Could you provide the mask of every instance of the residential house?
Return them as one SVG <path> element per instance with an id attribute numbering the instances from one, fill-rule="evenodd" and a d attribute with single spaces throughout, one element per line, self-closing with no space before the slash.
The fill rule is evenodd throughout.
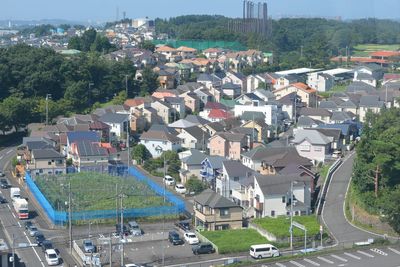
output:
<path id="1" fill-rule="evenodd" d="M 75 168 L 79 171 L 102 171 L 107 170 L 108 166 L 109 156 L 109 152 L 106 148 L 102 147 L 101 143 L 92 142 L 87 140 L 79 140 L 72 143 L 71 150 L 71 154 L 72 162 Z"/>
<path id="2" fill-rule="evenodd" d="M 209 89 L 199 88 L 194 91 L 194 92 L 198 97 L 200 100 L 200 109 L 202 109 L 207 103 L 212 101 L 213 99 L 213 95 L 207 90 Z"/>
<path id="3" fill-rule="evenodd" d="M 316 164 L 319 162 L 325 162 L 326 158 L 331 152 L 331 150 L 333 139 L 332 137 L 328 137 L 316 130 L 306 129 L 298 129 L 295 133 L 294 139 L 290 141 L 296 148 L 299 154 L 303 157 L 307 158 L 311 160 Z"/>
<path id="4" fill-rule="evenodd" d="M 167 103 L 171 106 L 172 110 L 172 118 L 174 122 L 180 118 L 184 118 L 186 114 L 186 108 L 184 98 L 180 97 L 165 97 L 163 101 Z"/>
<path id="5" fill-rule="evenodd" d="M 161 119 L 163 123 L 168 124 L 172 122 L 173 120 L 173 110 L 170 104 L 160 100 L 158 100 L 151 103 L 151 108 L 153 108 Z"/>
<path id="6" fill-rule="evenodd" d="M 287 87 L 292 84 L 296 83 L 300 81 L 299 77 L 296 75 L 291 74 L 287 75 L 278 75 L 280 76 L 275 78 L 276 80 L 274 84 L 273 85 L 273 89 L 277 90 L 282 88 Z"/>
<path id="7" fill-rule="evenodd" d="M 241 93 L 243 93 L 247 92 L 247 78 L 246 76 L 239 72 L 237 72 L 229 71 L 224 74 L 226 75 L 222 80 L 222 84 L 231 83 L 240 86 L 241 90 Z M 240 93 L 239 94 L 240 96 Z"/>
<path id="8" fill-rule="evenodd" d="M 200 171 L 202 170 L 202 164 L 203 160 L 207 158 L 207 155 L 200 151 L 195 149 L 188 149 L 190 150 L 184 151 L 179 153 L 179 157 L 181 162 L 181 167 L 179 171 L 180 177 L 183 184 L 187 184 L 186 183 L 190 177 L 194 176 L 198 179 L 201 179 L 202 175 L 201 177 Z"/>
<path id="9" fill-rule="evenodd" d="M 202 51 L 202 52 L 206 57 L 208 59 L 214 59 L 214 60 L 218 59 L 218 57 L 224 53 L 224 50 L 219 48 L 209 48 Z"/>
<path id="10" fill-rule="evenodd" d="M 253 92 L 258 89 L 263 89 L 270 88 L 271 86 L 271 82 L 267 75 L 265 74 L 255 74 L 253 75 L 248 75 L 246 79 L 246 86 L 247 90 L 246 93 L 250 93 Z"/>
<path id="11" fill-rule="evenodd" d="M 105 114 L 99 118 L 99 122 L 100 121 L 110 126 L 110 140 L 112 140 L 124 138 L 124 134 L 125 132 L 125 135 L 128 130 L 129 120 L 129 115 L 127 114 L 111 113 L 107 113 Z"/>
<path id="12" fill-rule="evenodd" d="M 153 125 L 148 131 L 143 133 L 140 137 L 140 143 L 144 145 L 154 158 L 160 157 L 162 153 L 166 151 L 178 151 L 181 147 L 181 140 L 177 136 L 178 134 L 173 130 L 163 125 Z"/>
<path id="13" fill-rule="evenodd" d="M 315 130 L 332 139 L 331 146 L 331 150 L 341 151 L 343 149 L 344 143 L 344 139 L 342 133 L 343 132 L 339 129 L 320 128 L 316 128 Z"/>
<path id="14" fill-rule="evenodd" d="M 110 134 L 110 126 L 107 124 L 101 121 L 95 121 L 89 124 L 89 131 L 93 131 L 99 133 L 99 134 L 101 137 L 101 141 L 104 142 L 109 142 Z"/>
<path id="15" fill-rule="evenodd" d="M 200 174 L 202 181 L 207 182 L 215 191 L 216 185 L 216 178 L 222 174 L 222 162 L 228 160 L 224 157 L 218 156 L 207 156 L 201 163 L 201 167 Z"/>
<path id="16" fill-rule="evenodd" d="M 321 109 L 325 109 L 331 112 L 339 111 L 339 109 L 338 105 L 335 101 L 331 100 L 323 100 L 325 101 L 320 101 L 318 107 Z M 340 99 L 334 99 L 338 102 L 343 103 L 344 101 Z"/>
<path id="17" fill-rule="evenodd" d="M 317 102 L 317 97 L 316 90 L 303 83 L 295 83 L 273 91 L 275 95 L 277 100 L 289 94 L 294 92 L 300 97 L 301 101 L 301 102 L 305 103 L 307 107 L 315 107 Z"/>
<path id="18" fill-rule="evenodd" d="M 234 113 L 235 117 L 242 117 L 245 112 L 260 112 L 264 114 L 265 118 L 265 123 L 268 125 L 277 125 L 278 121 L 278 117 L 281 113 L 280 108 L 277 103 L 266 103 L 254 94 L 246 94 L 246 97 L 243 96 L 243 99 L 238 100 L 234 108 Z M 251 95 L 251 102 L 247 101 L 248 95 Z M 240 101 L 244 101 L 245 104 L 240 104 Z"/>
<path id="19" fill-rule="evenodd" d="M 227 199 L 232 199 L 233 190 L 241 190 L 241 184 L 246 180 L 250 179 L 254 171 L 251 169 L 243 165 L 240 161 L 231 160 L 229 161 L 224 161 L 222 164 L 222 175 L 218 176 L 216 180 L 216 192 L 224 197 L 229 198 Z"/>
<path id="20" fill-rule="evenodd" d="M 258 134 L 256 139 L 254 141 L 259 143 L 263 143 L 267 142 L 268 138 L 270 138 L 271 135 L 270 130 L 264 119 L 250 119 L 241 125 L 241 127 L 243 127 L 256 130 Z"/>
<path id="21" fill-rule="evenodd" d="M 379 113 L 384 107 L 384 101 L 379 101 L 379 96 L 371 95 L 365 95 L 367 96 L 363 96 L 360 98 L 359 109 L 359 121 L 361 122 L 365 122 L 365 120 L 367 112 L 371 112 L 375 114 Z"/>
<path id="22" fill-rule="evenodd" d="M 211 74 L 205 73 L 201 73 L 197 78 L 197 82 L 202 84 L 206 86 L 205 87 L 209 89 L 214 88 L 220 88 L 222 84 L 222 79 L 213 73 Z"/>
<path id="23" fill-rule="evenodd" d="M 309 215 L 311 212 L 311 188 L 309 178 L 300 176 L 282 175 L 262 175 L 256 174 L 254 177 L 254 205 L 256 212 L 255 217 L 259 218 L 266 217 L 289 216 L 291 210 L 291 206 L 293 206 L 293 215 Z"/>
<path id="24" fill-rule="evenodd" d="M 221 91 L 222 89 L 223 94 L 227 97 L 231 99 L 234 99 L 241 95 L 241 91 L 242 89 L 240 85 L 229 82 L 230 83 L 226 83 L 222 84 Z"/>
<path id="25" fill-rule="evenodd" d="M 196 56 L 197 52 L 197 50 L 193 48 L 189 47 L 181 46 L 182 47 L 178 47 L 176 50 L 178 54 L 179 55 L 180 55 L 182 59 L 193 58 Z"/>
<path id="26" fill-rule="evenodd" d="M 157 47 L 155 50 L 156 53 L 159 53 L 165 56 L 166 60 L 170 62 L 174 62 L 177 61 L 178 51 L 174 48 L 167 46 L 159 46 L 161 47 Z M 180 56 L 179 59 L 181 59 Z"/>
<path id="27" fill-rule="evenodd" d="M 222 122 L 210 122 L 212 123 L 208 123 L 201 126 L 202 129 L 208 132 L 209 135 L 212 136 L 216 134 L 217 132 L 221 132 L 225 130 L 224 124 L 223 126 L 221 123 Z"/>
<path id="28" fill-rule="evenodd" d="M 272 102 L 276 100 L 276 96 L 272 93 L 274 92 L 264 89 L 256 89 L 253 93 L 264 101 L 267 102 Z"/>
<path id="29" fill-rule="evenodd" d="M 368 64 L 368 65 L 357 67 L 354 71 L 354 77 L 353 81 L 358 81 L 363 82 L 372 86 L 375 87 L 377 86 L 377 82 L 382 79 L 384 74 L 383 69 L 382 67 L 376 64 Z"/>
<path id="30" fill-rule="evenodd" d="M 216 155 L 224 157 L 231 159 L 240 159 L 240 155 L 242 151 L 246 150 L 252 146 L 247 139 L 245 134 L 235 133 L 220 132 L 211 137 L 208 142 L 208 146 L 211 156 Z"/>
<path id="31" fill-rule="evenodd" d="M 31 149 L 31 155 L 30 160 L 27 164 L 27 169 L 30 170 L 32 176 L 45 175 L 49 175 L 66 174 L 66 163 L 65 156 L 51 148 L 46 148 L 44 149 Z"/>
<path id="32" fill-rule="evenodd" d="M 178 72 L 172 69 L 173 68 L 170 68 L 166 69 L 161 69 L 158 71 L 155 72 L 158 74 L 158 78 L 157 79 L 159 83 L 161 88 L 166 89 L 171 89 L 175 88 L 175 85 L 180 82 L 178 81 L 177 80 L 177 75 L 179 78 Z"/>
<path id="33" fill-rule="evenodd" d="M 197 94 L 192 91 L 188 91 L 178 95 L 184 99 L 184 103 L 187 111 L 191 113 L 198 113 L 200 110 L 200 105 L 201 101 Z"/>
<path id="34" fill-rule="evenodd" d="M 297 121 L 296 127 L 297 129 L 314 128 L 319 126 L 317 125 L 323 124 L 321 121 L 315 120 L 307 116 L 300 116 Z"/>
<path id="35" fill-rule="evenodd" d="M 313 72 L 315 73 L 310 73 L 308 74 L 307 85 L 311 87 L 311 88 L 315 88 L 317 91 L 324 92 L 328 91 L 332 89 L 334 85 L 334 77 L 329 74 L 322 72 Z"/>
<path id="36" fill-rule="evenodd" d="M 66 133 L 66 146 L 62 149 L 60 148 L 62 154 L 67 156 L 67 158 L 71 158 L 72 156 L 72 144 L 77 142 L 80 141 L 88 141 L 94 143 L 100 143 L 101 141 L 101 136 L 98 132 L 88 131 L 78 131 L 76 132 L 70 132 Z"/>
<path id="37" fill-rule="evenodd" d="M 305 107 L 300 109 L 299 114 L 301 116 L 306 116 L 314 120 L 317 120 L 325 123 L 329 123 L 330 122 L 330 118 L 332 114 L 331 112 L 325 109 L 319 108 L 315 108 Z"/>
<path id="38" fill-rule="evenodd" d="M 359 130 L 356 123 L 352 123 L 346 122 L 347 123 L 333 124 L 323 124 L 318 126 L 317 128 L 328 129 L 337 129 L 341 131 L 341 135 L 343 139 L 343 146 L 348 145 L 355 140 L 359 135 Z"/>
<path id="39" fill-rule="evenodd" d="M 347 94 L 357 94 L 366 95 L 375 94 L 377 91 L 375 87 L 369 84 L 365 83 L 361 81 L 354 81 L 346 87 L 346 90 Z"/>
<path id="40" fill-rule="evenodd" d="M 183 148 L 192 149 L 196 149 L 204 151 L 207 149 L 207 141 L 210 137 L 208 133 L 197 126 L 193 126 L 193 127 L 184 128 L 181 132 L 177 137 L 181 139 L 182 141 L 181 143 Z"/>
<path id="41" fill-rule="evenodd" d="M 242 209 L 239 205 L 220 195 L 209 189 L 207 189 L 201 193 L 194 198 L 194 206 L 195 226 L 197 230 L 199 228 L 208 231 L 222 230 L 235 229 L 241 229 L 243 224 Z"/>

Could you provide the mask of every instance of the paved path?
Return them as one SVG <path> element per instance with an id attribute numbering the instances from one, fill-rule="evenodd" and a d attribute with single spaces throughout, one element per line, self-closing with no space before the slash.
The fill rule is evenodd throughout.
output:
<path id="1" fill-rule="evenodd" d="M 361 241 L 367 241 L 368 238 L 375 238 L 378 236 L 363 231 L 353 226 L 346 220 L 343 207 L 344 207 L 345 196 L 350 180 L 352 173 L 353 164 L 355 157 L 355 152 L 345 157 L 342 164 L 333 175 L 331 181 L 326 197 L 322 213 L 322 218 L 325 224 L 336 240 L 339 244 L 344 243 L 351 243 Z"/>

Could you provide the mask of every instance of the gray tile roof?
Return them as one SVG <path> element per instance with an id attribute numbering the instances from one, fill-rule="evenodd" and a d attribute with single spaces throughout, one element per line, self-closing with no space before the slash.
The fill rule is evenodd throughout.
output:
<path id="1" fill-rule="evenodd" d="M 157 140 L 174 142 L 178 142 L 182 141 L 176 136 L 178 135 L 176 131 L 164 125 L 156 125 L 154 124 L 148 131 L 143 133 L 140 137 L 140 140 Z"/>
<path id="2" fill-rule="evenodd" d="M 122 123 L 129 120 L 129 115 L 127 114 L 111 113 L 107 113 L 103 115 L 98 119 L 101 121 L 105 123 Z"/>
<path id="3" fill-rule="evenodd" d="M 227 140 L 233 142 L 239 142 L 245 138 L 245 135 L 240 133 L 233 133 L 224 132 L 220 132 L 215 134 L 216 135 L 218 135 Z"/>
<path id="4" fill-rule="evenodd" d="M 32 152 L 32 157 L 36 159 L 64 159 L 65 157 L 54 149 L 33 149 Z"/>
<path id="5" fill-rule="evenodd" d="M 376 92 L 376 88 L 366 83 L 359 81 L 354 81 L 354 82 L 347 86 L 346 91 L 349 93 L 355 93 L 362 92 L 371 93 Z"/>
<path id="6" fill-rule="evenodd" d="M 332 114 L 331 118 L 329 119 L 332 121 L 347 121 L 352 119 L 346 112 L 338 111 L 334 111 Z"/>
<path id="7" fill-rule="evenodd" d="M 321 108 L 317 108 L 303 107 L 305 108 L 301 108 L 300 112 L 299 110 L 299 115 L 310 116 L 331 116 L 331 112 L 325 109 Z"/>
<path id="8" fill-rule="evenodd" d="M 187 164 L 188 165 L 201 165 L 201 163 L 204 159 L 208 157 L 207 155 L 203 153 L 198 150 L 194 149 L 191 149 L 190 151 L 191 155 L 188 156 L 181 159 L 181 161 Z"/>
<path id="9" fill-rule="evenodd" d="M 239 205 L 220 195 L 210 189 L 206 189 L 201 193 L 194 198 L 195 202 L 196 202 L 204 206 L 207 206 L 214 209 L 217 208 L 223 208 L 240 207 Z"/>
<path id="10" fill-rule="evenodd" d="M 304 140 L 308 140 L 311 144 L 316 145 L 324 145 L 328 144 L 332 142 L 332 138 L 330 138 L 321 133 L 316 130 L 304 129 L 299 129 L 296 131 L 295 138 L 291 141 L 295 144 L 299 144 Z"/>
<path id="11" fill-rule="evenodd" d="M 319 108 L 334 110 L 336 110 L 338 108 L 336 103 L 333 101 L 321 101 L 319 104 Z"/>
<path id="12" fill-rule="evenodd" d="M 108 156 L 108 154 L 107 149 L 101 147 L 97 144 L 95 144 L 89 141 L 83 140 L 85 141 L 78 141 L 76 142 L 79 155 L 81 156 L 79 157 L 94 156 Z"/>
<path id="13" fill-rule="evenodd" d="M 383 101 L 379 101 L 379 96 L 373 95 L 365 95 L 367 96 L 362 96 L 360 100 L 360 107 L 378 107 L 380 108 L 384 106 L 384 102 Z"/>
<path id="14" fill-rule="evenodd" d="M 342 102 L 344 103 L 339 104 L 339 107 L 342 108 L 357 108 L 357 105 L 355 104 L 350 100 L 346 101 Z"/>
<path id="15" fill-rule="evenodd" d="M 230 177 L 236 177 L 234 176 L 241 177 L 249 177 L 254 171 L 251 169 L 243 165 L 242 162 L 238 161 L 231 160 L 229 161 L 224 161 L 223 164 L 227 173 Z"/>
<path id="16" fill-rule="evenodd" d="M 295 181 L 302 184 L 309 184 L 311 178 L 307 177 L 303 177 L 296 175 L 260 175 L 258 174 L 254 176 L 260 188 L 264 195 L 285 195 L 290 191 L 291 183 Z M 297 184 L 293 186 L 300 186 Z"/>
<path id="17" fill-rule="evenodd" d="M 322 122 L 319 122 L 307 116 L 303 116 L 303 115 L 298 118 L 297 126 L 304 127 L 312 127 L 312 126 L 317 124 L 317 125 L 321 123 Z"/>
<path id="18" fill-rule="evenodd" d="M 26 143 L 26 148 L 27 146 L 28 150 L 43 149 L 49 148 L 53 148 L 53 146 L 48 143 L 44 141 L 29 141 L 27 142 Z"/>
<path id="19" fill-rule="evenodd" d="M 197 126 L 192 126 L 194 127 L 185 128 L 184 131 L 185 131 L 189 134 L 195 138 L 199 141 L 203 140 L 207 140 L 211 137 L 210 136 L 207 132 L 202 130 L 201 128 Z"/>
<path id="20" fill-rule="evenodd" d="M 209 123 L 210 121 L 207 120 L 199 116 L 195 115 L 188 115 L 185 117 L 185 121 L 186 120 L 190 122 L 202 125 L 205 124 Z"/>

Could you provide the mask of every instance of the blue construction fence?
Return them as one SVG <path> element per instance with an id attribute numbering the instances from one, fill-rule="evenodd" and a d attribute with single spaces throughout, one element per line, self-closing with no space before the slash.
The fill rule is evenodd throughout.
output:
<path id="1" fill-rule="evenodd" d="M 152 216 L 177 215 L 185 212 L 185 202 L 173 194 L 166 190 L 165 192 L 166 201 L 173 205 L 169 206 L 163 206 L 140 208 L 124 209 L 124 217 L 127 218 L 148 217 Z M 28 188 L 54 225 L 60 225 L 65 224 L 68 220 L 68 212 L 64 211 L 57 211 L 50 203 L 40 190 L 32 178 L 29 172 L 26 172 L 25 179 Z M 126 172 L 127 168 L 125 167 L 124 171 L 120 169 L 111 170 L 111 173 L 122 176 L 128 174 L 128 176 L 143 182 L 147 184 L 157 195 L 162 196 L 164 195 L 164 187 L 162 187 L 139 171 L 136 167 L 130 167 L 128 172 Z M 72 221 L 77 221 L 99 219 L 105 219 L 114 218 L 119 215 L 116 214 L 116 210 L 95 210 L 93 211 L 72 211 L 71 217 Z"/>

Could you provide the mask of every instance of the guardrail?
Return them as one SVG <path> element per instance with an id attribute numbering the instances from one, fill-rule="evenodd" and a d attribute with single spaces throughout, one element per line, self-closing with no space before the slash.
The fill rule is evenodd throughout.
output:
<path id="1" fill-rule="evenodd" d="M 321 214 L 325 200 L 326 194 L 330 184 L 331 180 L 333 174 L 336 170 L 342 163 L 343 162 L 341 158 L 339 158 L 332 164 L 328 170 L 326 178 L 324 182 L 322 190 L 320 192 L 319 197 L 317 201 L 317 204 L 316 213 L 318 216 L 321 215 Z"/>

